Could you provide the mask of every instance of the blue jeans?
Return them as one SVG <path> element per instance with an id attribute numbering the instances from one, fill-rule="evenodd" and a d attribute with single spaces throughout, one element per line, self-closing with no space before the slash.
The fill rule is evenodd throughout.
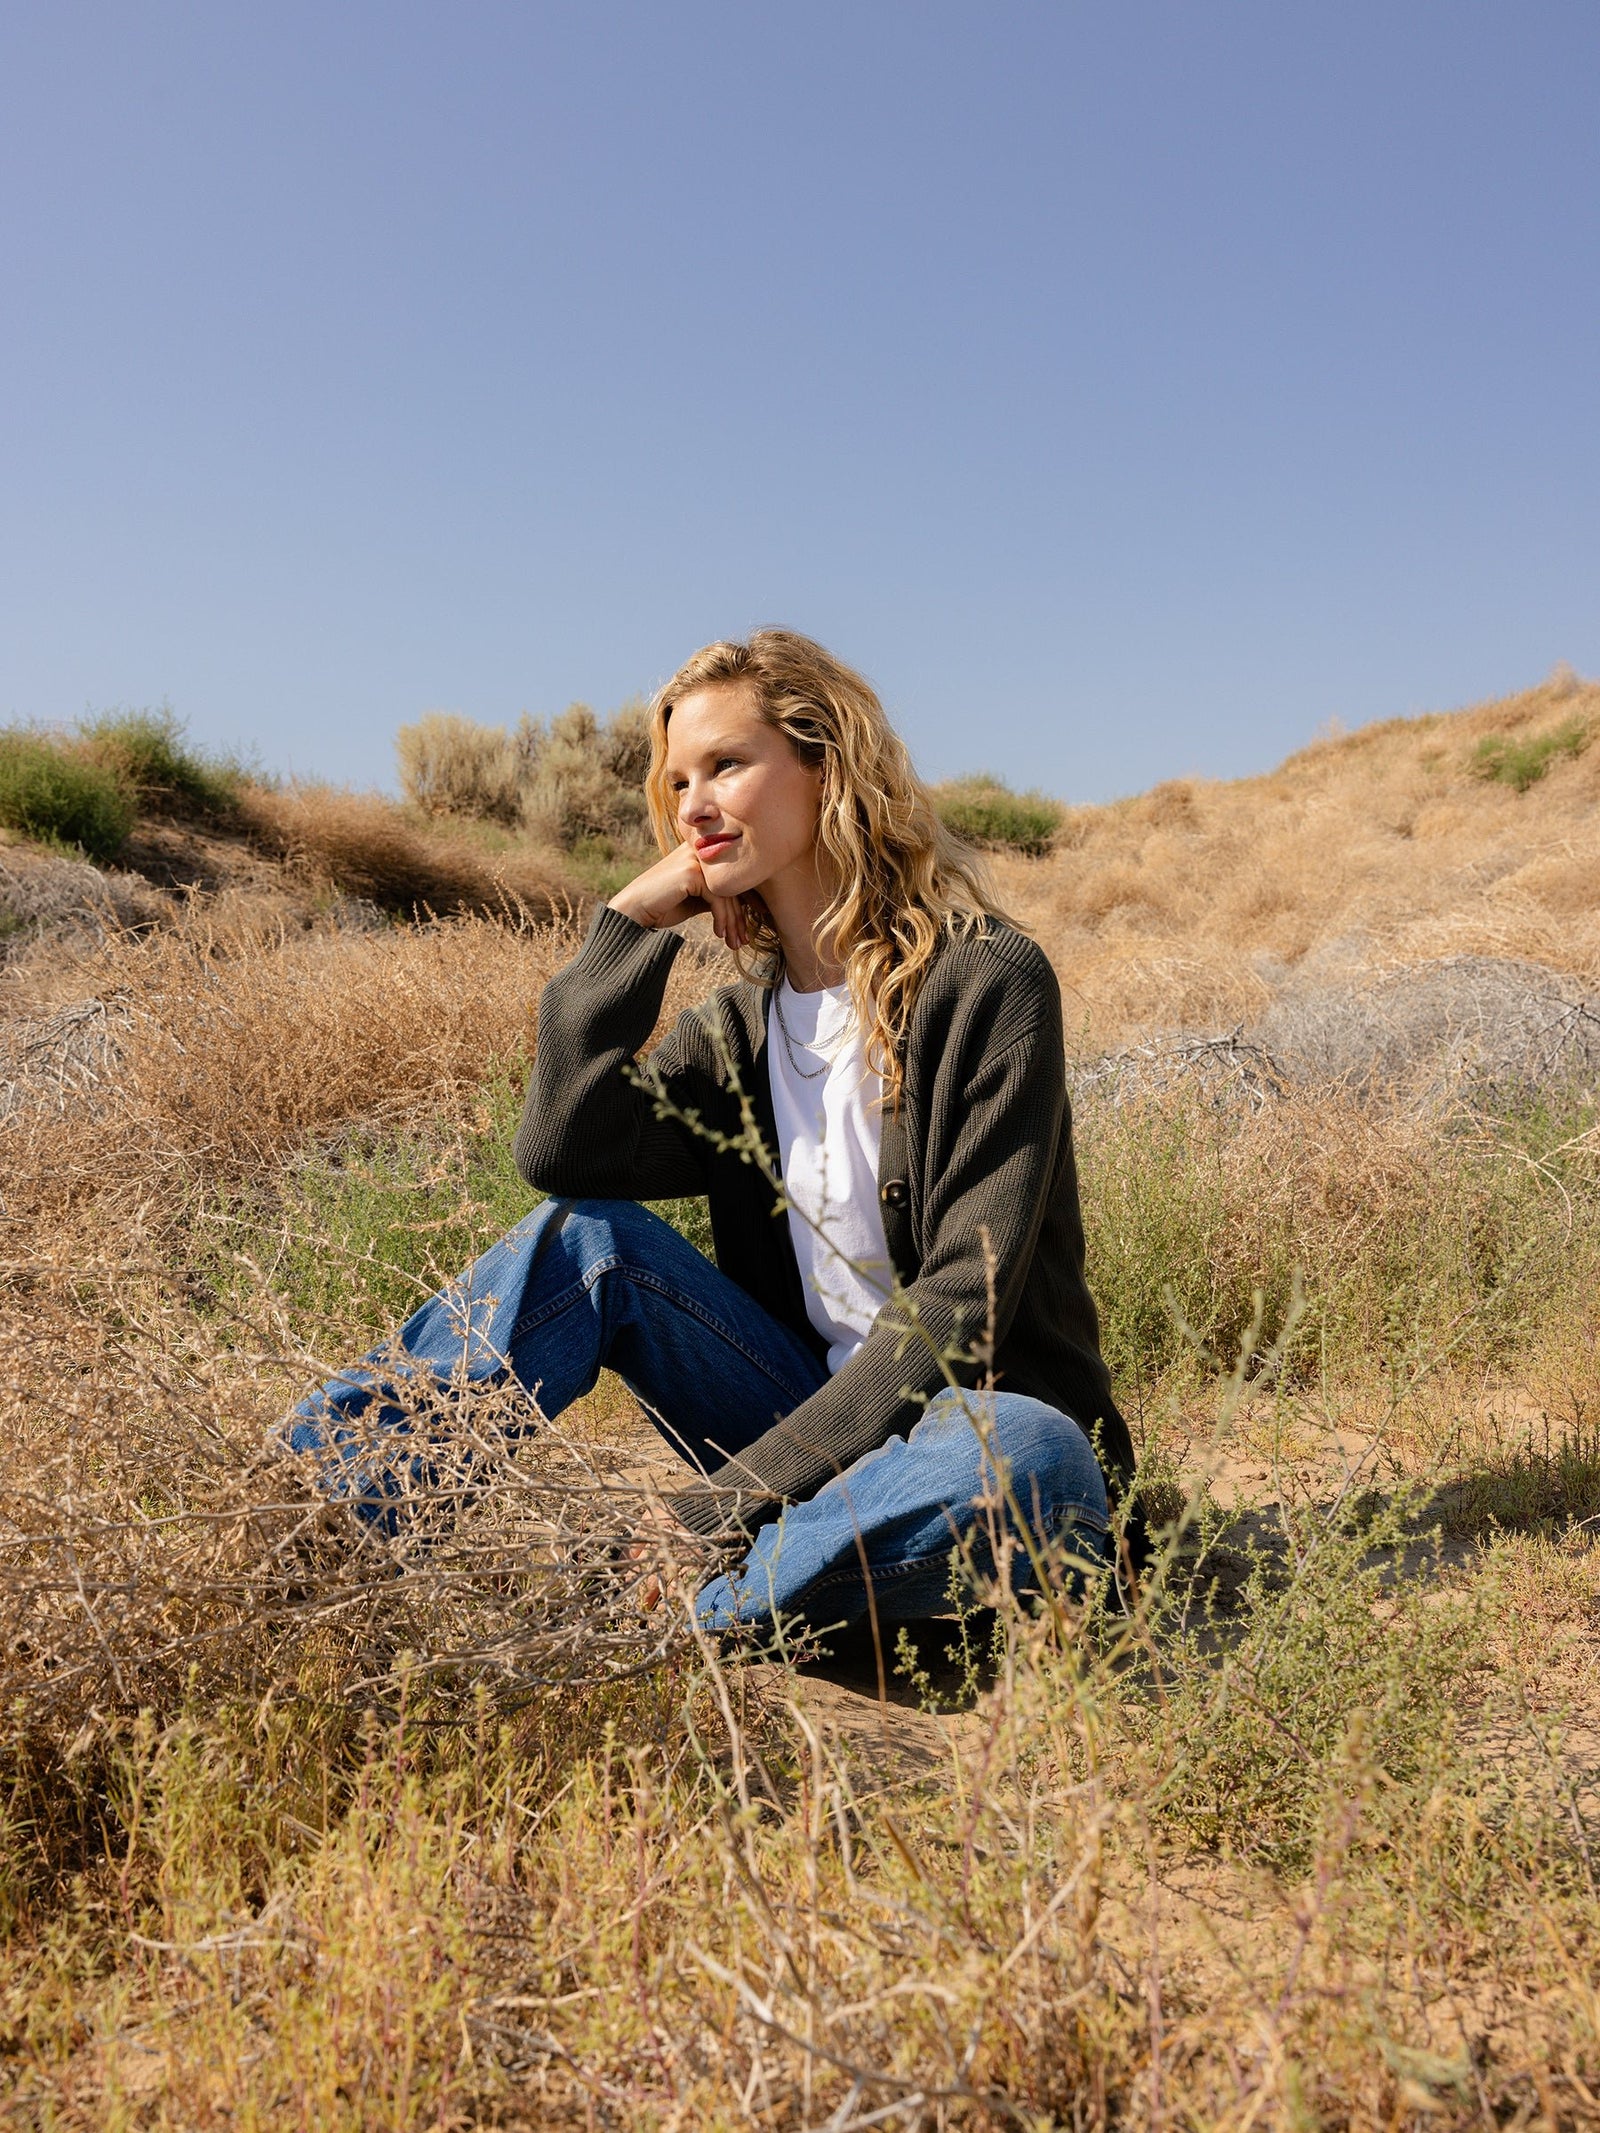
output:
<path id="1" fill-rule="evenodd" d="M 456 1285 L 422 1304 L 392 1342 L 300 1403 L 290 1424 L 290 1445 L 333 1466 L 327 1486 L 359 1495 L 370 1515 L 381 1513 L 383 1482 L 370 1474 L 372 1428 L 407 1428 L 391 1384 L 399 1370 L 441 1392 L 453 1384 L 521 1383 L 549 1419 L 592 1388 L 603 1365 L 623 1379 L 671 1445 L 707 1476 L 816 1391 L 827 1373 L 810 1348 L 653 1212 L 633 1201 L 549 1199 L 478 1260 Z M 861 1619 L 872 1604 L 881 1622 L 925 1616 L 945 1607 L 956 1556 L 980 1578 L 993 1574 L 993 1535 L 1018 1532 L 1015 1515 L 994 1511 L 997 1454 L 1034 1544 L 1090 1563 L 1106 1559 L 1107 1501 L 1101 1472 L 1085 1433 L 1068 1415 L 1023 1394 L 942 1391 L 905 1436 L 896 1435 L 760 1530 L 741 1565 L 703 1587 L 696 1608 L 707 1629 L 768 1623 L 776 1612 L 822 1626 Z M 1010 1581 L 1020 1591 L 1036 1582 L 1026 1549 L 1014 1548 Z M 358 1432 L 348 1427 L 377 1402 Z"/>

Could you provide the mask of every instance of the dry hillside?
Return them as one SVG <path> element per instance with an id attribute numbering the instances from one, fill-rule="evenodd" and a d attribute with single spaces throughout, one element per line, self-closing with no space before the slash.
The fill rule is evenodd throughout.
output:
<path id="1" fill-rule="evenodd" d="M 1560 672 L 1538 688 L 1464 711 L 1388 721 L 1316 741 L 1267 775 L 1230 782 L 1170 781 L 1132 799 L 1073 810 L 1046 861 L 996 857 L 1007 902 L 1048 948 L 1079 1013 L 1079 1047 L 1090 1052 L 1150 1030 L 1217 1029 L 1260 1021 L 1280 996 L 1464 956 L 1534 962 L 1589 989 L 1600 988 L 1600 744 L 1600 686 Z"/>

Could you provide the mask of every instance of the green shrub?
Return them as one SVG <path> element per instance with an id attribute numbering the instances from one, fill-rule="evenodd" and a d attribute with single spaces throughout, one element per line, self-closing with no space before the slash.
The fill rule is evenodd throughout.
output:
<path id="1" fill-rule="evenodd" d="M 408 800 L 424 813 L 518 826 L 546 843 L 571 851 L 582 848 L 591 864 L 607 870 L 652 850 L 643 786 L 650 754 L 648 709 L 636 698 L 602 721 L 589 706 L 576 702 L 548 723 L 524 715 L 513 733 L 451 713 L 433 712 L 397 732 L 396 748 L 402 788 Z"/>
<path id="2" fill-rule="evenodd" d="M 1416 1501 L 1402 1493 L 1386 1506 L 1349 1499 L 1333 1512 L 1280 1510 L 1277 1533 L 1246 1547 L 1244 1579 L 1221 1651 L 1211 1622 L 1177 1632 L 1163 1654 L 1162 1694 L 1124 1704 L 1118 1716 L 1146 1735 L 1157 1759 L 1150 1793 L 1159 1814 L 1203 1847 L 1249 1859 L 1287 1876 L 1304 1873 L 1318 1843 L 1350 1815 L 1351 1798 L 1384 1789 L 1373 1820 L 1403 1836 L 1431 1794 L 1453 1751 L 1464 1685 L 1481 1659 L 1481 1629 L 1472 1593 L 1441 1593 L 1426 1557 L 1407 1563 L 1401 1554 Z"/>
<path id="3" fill-rule="evenodd" d="M 608 899 L 637 876 L 656 856 L 654 845 L 642 848 L 631 840 L 617 840 L 607 837 L 578 838 L 567 850 L 566 857 L 571 875 L 580 886 L 599 899 Z"/>
<path id="4" fill-rule="evenodd" d="M 429 712 L 396 733 L 396 753 L 402 790 L 409 802 L 430 817 L 450 816 L 512 824 L 520 819 L 523 760 L 517 741 L 501 727 L 483 725 L 452 712 Z"/>
<path id="5" fill-rule="evenodd" d="M 116 777 L 132 797 L 140 813 L 224 818 L 233 812 L 240 776 L 235 766 L 211 760 L 185 742 L 185 726 L 167 705 L 156 709 L 118 709 L 83 720 L 78 727 L 81 752 L 87 760 Z"/>
<path id="6" fill-rule="evenodd" d="M 980 773 L 948 781 L 934 788 L 935 807 L 945 826 L 970 843 L 984 847 L 1011 848 L 1031 856 L 1044 855 L 1065 816 L 1061 803 L 1034 789 L 1020 795 L 989 774 Z"/>
<path id="7" fill-rule="evenodd" d="M 72 848 L 97 861 L 110 861 L 121 847 L 135 819 L 135 803 L 123 781 L 111 769 L 50 735 L 24 728 L 0 729 L 0 823 L 25 835 Z"/>
<path id="8" fill-rule="evenodd" d="M 1482 780 L 1506 783 L 1522 794 L 1541 779 L 1558 757 L 1574 758 L 1583 752 L 1591 736 L 1587 722 L 1580 718 L 1573 718 L 1545 733 L 1516 740 L 1504 735 L 1486 735 L 1480 739 L 1470 760 L 1470 769 Z"/>
<path id="9" fill-rule="evenodd" d="M 603 723 L 587 705 L 572 704 L 548 726 L 525 720 L 519 737 L 525 753 L 521 819 L 530 830 L 568 849 L 588 840 L 605 839 L 613 849 L 646 850 L 651 844 L 643 786 L 650 756 L 647 707 L 637 701 L 626 704 Z"/>

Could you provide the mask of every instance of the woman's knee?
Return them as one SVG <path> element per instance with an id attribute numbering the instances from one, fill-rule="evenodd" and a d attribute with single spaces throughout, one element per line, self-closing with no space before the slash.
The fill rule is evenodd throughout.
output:
<path id="1" fill-rule="evenodd" d="M 1054 1504 L 1085 1513 L 1091 1523 L 1105 1524 L 1108 1513 L 1104 1476 L 1090 1440 L 1078 1422 L 1069 1415 L 1035 1398 L 1002 1394 L 997 1396 L 999 1446 L 1015 1472 L 1025 1472 L 1038 1480 L 1042 1496 Z"/>
<path id="2" fill-rule="evenodd" d="M 670 1264 L 672 1249 L 689 1249 L 663 1219 L 638 1202 L 616 1199 L 550 1197 L 537 1207 L 469 1269 L 467 1282 L 472 1292 L 494 1298 L 495 1318 L 506 1338 L 514 1336 L 530 1312 L 581 1288 L 598 1295 L 632 1274 Z"/>
<path id="3" fill-rule="evenodd" d="M 653 1229 L 664 1226 L 660 1218 L 634 1200 L 551 1196 L 530 1213 L 508 1238 L 538 1258 L 549 1252 L 584 1266 L 636 1251 L 649 1240 Z"/>
<path id="4" fill-rule="evenodd" d="M 1072 1417 L 1036 1397 L 1001 1390 L 985 1392 L 948 1389 L 932 1400 L 915 1436 L 930 1425 L 938 1435 L 948 1430 L 971 1429 L 977 1437 L 985 1467 L 997 1456 L 1004 1463 L 1011 1488 L 1026 1509 L 1036 1504 L 1046 1515 L 1071 1508 L 1104 1525 L 1108 1515 L 1104 1478 L 1089 1437 Z"/>

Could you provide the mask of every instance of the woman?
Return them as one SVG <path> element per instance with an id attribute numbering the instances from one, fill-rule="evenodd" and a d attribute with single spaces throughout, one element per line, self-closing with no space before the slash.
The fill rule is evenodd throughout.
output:
<path id="1" fill-rule="evenodd" d="M 1041 950 L 1002 919 L 974 860 L 943 829 L 868 683 L 807 638 L 775 628 L 697 652 L 655 698 L 648 798 L 662 858 L 597 910 L 580 954 L 547 984 L 516 1158 L 530 1184 L 551 1196 L 465 1277 L 477 1309 L 465 1343 L 459 1298 L 432 1298 L 398 1336 L 414 1369 L 520 1381 L 552 1418 L 611 1367 L 699 1474 L 666 1500 L 689 1533 L 727 1541 L 743 1559 L 700 1591 L 696 1609 L 708 1629 L 796 1616 L 817 1623 L 926 1616 L 946 1603 L 953 1555 L 990 1570 L 998 1457 L 1011 1524 L 1030 1528 L 1011 1575 L 1024 1588 L 1043 1549 L 1090 1560 L 1106 1552 L 1108 1493 L 1132 1475 L 1132 1442 L 1111 1398 L 1085 1275 L 1057 984 Z M 636 1058 L 656 1023 L 683 922 L 704 913 L 749 974 L 682 1018 L 639 1071 Z M 379 1389 L 362 1370 L 303 1403 L 293 1442 L 325 1452 Z M 640 1200 L 708 1196 L 715 1267 Z M 967 1392 L 990 1370 L 996 1391 Z"/>

